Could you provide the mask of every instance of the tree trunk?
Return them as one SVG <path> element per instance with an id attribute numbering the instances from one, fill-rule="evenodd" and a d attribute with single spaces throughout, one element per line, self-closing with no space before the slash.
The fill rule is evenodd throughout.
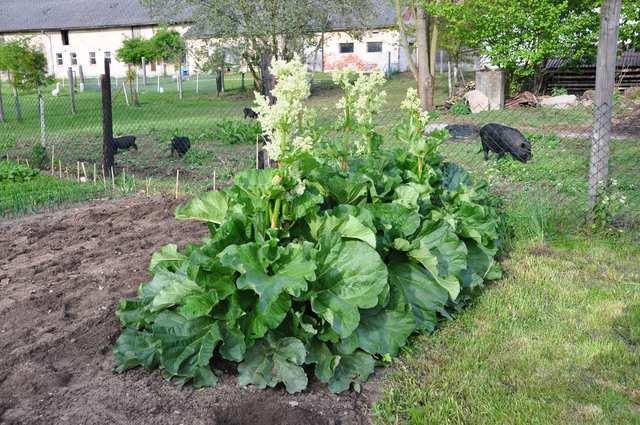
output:
<path id="1" fill-rule="evenodd" d="M 429 60 L 430 67 L 430 71 L 432 78 L 435 78 L 436 72 L 437 51 L 439 31 L 437 22 L 434 20 L 432 20 L 431 25 L 430 52 L 429 50 L 430 56 L 430 62 Z"/>
<path id="2" fill-rule="evenodd" d="M 432 77 L 430 73 L 428 44 L 427 35 L 427 17 L 426 12 L 422 7 L 418 7 L 416 15 L 416 49 L 418 64 L 418 89 L 422 107 L 426 110 L 433 110 L 433 90 Z"/>
<path id="3" fill-rule="evenodd" d="M 2 93 L 2 88 L 1 77 L 0 80 L 0 123 L 6 122 L 5 121 L 4 106 L 3 102 Z"/>
<path id="4" fill-rule="evenodd" d="M 271 93 L 275 85 L 275 79 L 270 70 L 272 57 L 271 53 L 264 52 L 261 57 L 260 67 L 261 75 L 261 82 L 260 86 L 262 95 L 268 98 L 271 104 L 275 103 L 275 99 Z"/>
<path id="5" fill-rule="evenodd" d="M 22 114 L 20 101 L 19 97 L 18 92 L 15 86 L 12 85 L 12 91 L 14 99 L 15 106 L 15 110 L 16 118 L 18 121 L 22 121 Z"/>

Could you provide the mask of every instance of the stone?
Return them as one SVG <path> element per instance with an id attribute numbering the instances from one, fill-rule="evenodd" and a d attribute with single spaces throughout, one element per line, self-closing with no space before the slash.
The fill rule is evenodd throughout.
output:
<path id="1" fill-rule="evenodd" d="M 562 95 L 558 96 L 544 97 L 540 100 L 540 105 L 543 107 L 550 107 L 558 109 L 564 109 L 577 106 L 578 101 L 577 96 L 573 95 Z"/>
<path id="2" fill-rule="evenodd" d="M 472 113 L 477 113 L 490 110 L 489 98 L 485 94 L 480 91 L 476 89 L 469 92 L 465 94 L 465 98 L 469 105 L 470 109 Z"/>
<path id="3" fill-rule="evenodd" d="M 489 110 L 500 110 L 504 108 L 505 102 L 505 93 L 506 79 L 504 71 L 495 69 L 497 70 L 482 70 L 476 71 L 475 81 L 476 83 L 476 89 L 483 93 L 489 99 Z"/>

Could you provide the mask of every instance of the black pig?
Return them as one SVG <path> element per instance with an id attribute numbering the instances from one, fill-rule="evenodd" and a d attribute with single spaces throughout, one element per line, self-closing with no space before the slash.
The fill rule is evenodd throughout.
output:
<path id="1" fill-rule="evenodd" d="M 244 117 L 244 118 L 257 119 L 259 114 L 252 109 L 248 107 L 247 107 L 243 109 Z"/>
<path id="2" fill-rule="evenodd" d="M 135 142 L 137 138 L 134 136 L 123 136 L 121 137 L 113 138 L 114 153 L 118 153 L 119 150 L 128 150 L 132 148 L 138 150 L 137 146 Z"/>
<path id="3" fill-rule="evenodd" d="M 516 129 L 498 124 L 490 123 L 480 129 L 480 134 L 485 160 L 488 160 L 489 150 L 497 153 L 500 158 L 509 153 L 518 161 L 525 163 L 531 159 L 532 155 L 530 142 L 525 138 L 521 132 Z"/>
<path id="4" fill-rule="evenodd" d="M 187 153 L 190 148 L 190 139 L 187 137 L 182 137 L 174 136 L 171 141 L 171 155 L 173 156 L 174 152 L 178 152 L 177 153 L 179 157 L 183 157 Z"/>

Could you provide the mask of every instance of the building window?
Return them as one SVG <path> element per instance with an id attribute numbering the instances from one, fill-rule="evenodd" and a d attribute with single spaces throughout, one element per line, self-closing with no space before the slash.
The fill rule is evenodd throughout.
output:
<path id="1" fill-rule="evenodd" d="M 340 43 L 340 53 L 353 53 L 354 51 L 354 43 Z"/>
<path id="2" fill-rule="evenodd" d="M 367 42 L 367 52 L 370 53 L 375 53 L 382 52 L 382 42 Z"/>
<path id="3" fill-rule="evenodd" d="M 67 30 L 62 30 L 61 33 L 62 44 L 65 46 L 68 46 L 69 44 L 69 31 Z"/>
<path id="4" fill-rule="evenodd" d="M 95 65 L 96 63 L 96 53 L 94 52 L 89 52 L 89 61 L 91 65 Z"/>
<path id="5" fill-rule="evenodd" d="M 62 53 L 56 53 L 56 62 L 58 66 L 62 66 L 63 64 L 63 57 Z"/>
<path id="6" fill-rule="evenodd" d="M 70 55 L 71 61 L 71 65 L 77 65 L 77 57 L 76 53 L 71 53 Z"/>

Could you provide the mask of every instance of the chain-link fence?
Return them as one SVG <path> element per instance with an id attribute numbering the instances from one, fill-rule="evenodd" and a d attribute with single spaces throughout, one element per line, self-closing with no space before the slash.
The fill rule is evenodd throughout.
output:
<path id="1" fill-rule="evenodd" d="M 39 166 L 46 174 L 122 193 L 168 191 L 180 193 L 204 190 L 230 181 L 237 172 L 255 166 L 256 151 L 255 140 L 260 131 L 258 123 L 244 112 L 253 104 L 254 81 L 245 75 L 229 73 L 224 79 L 224 91 L 219 91 L 215 75 L 186 75 L 181 85 L 171 77 L 148 77 L 145 85 L 142 76 L 131 82 L 111 79 L 114 136 L 136 136 L 135 148 L 119 149 L 115 157 L 114 180 L 102 168 L 102 105 L 98 82 L 95 78 L 86 78 L 83 90 L 53 85 L 42 92 L 44 114 L 36 93 L 20 93 L 20 120 L 9 87 L 2 86 L 5 122 L 0 125 L 0 148 L 2 156 Z M 594 128 L 593 101 L 588 93 L 562 104 L 531 102 L 513 102 L 505 109 L 473 113 L 459 101 L 447 103 L 433 114 L 432 129 L 450 126 L 452 137 L 441 147 L 446 159 L 460 163 L 480 177 L 489 180 L 506 201 L 523 214 L 535 210 L 540 222 L 579 222 L 592 210 L 611 221 L 627 226 L 638 222 L 640 199 L 637 192 L 640 181 L 640 100 L 636 89 L 617 94 L 613 107 L 608 108 L 613 117 L 613 127 L 604 129 Z M 490 152 L 489 160 L 483 158 L 480 130 L 491 122 L 518 129 L 531 144 L 532 158 L 526 164 L 509 157 L 501 158 Z M 330 127 L 335 125 L 337 114 L 335 106 L 342 93 L 333 85 L 330 74 L 314 73 L 309 105 L 317 110 L 316 122 L 319 126 Z M 391 77 L 386 87 L 387 104 L 379 119 L 379 130 L 389 141 L 403 113 L 399 107 L 407 88 L 416 84 L 410 75 L 397 74 Z M 597 162 L 608 169 L 600 188 L 589 187 L 589 166 L 592 144 L 610 159 Z M 448 96 L 447 75 L 443 72 L 437 79 L 436 103 L 442 105 Z M 183 156 L 171 150 L 171 139 L 177 137 L 189 137 L 191 147 Z M 603 194 L 594 208 L 590 208 L 589 195 L 596 190 Z M 96 190 L 86 196 L 108 196 L 104 191 Z M 46 148 L 46 155 L 37 156 L 41 142 Z M 132 92 L 137 92 L 137 104 Z"/>

